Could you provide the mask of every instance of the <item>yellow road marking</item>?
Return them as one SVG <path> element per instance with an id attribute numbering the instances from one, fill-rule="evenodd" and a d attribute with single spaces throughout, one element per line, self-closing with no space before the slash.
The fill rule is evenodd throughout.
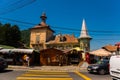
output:
<path id="1" fill-rule="evenodd" d="M 33 69 L 28 71 L 39 72 L 48 72 L 48 71 L 49 70 L 39 70 Z M 55 71 L 49 71 L 49 72 L 67 72 L 65 71 L 57 71 L 53 70 Z"/>
<path id="2" fill-rule="evenodd" d="M 58 75 L 56 74 L 60 75 L 59 74 L 63 75 L 67 75 L 69 73 L 51 73 L 47 72 L 49 73 L 45 72 L 47 73 L 41 73 L 43 72 L 35 73 L 34 71 L 34 74 L 43 74 L 50 75 L 48 74 L 53 75 L 51 74 L 55 75 L 54 74 Z M 31 72 L 26 72 L 26 74 L 31 74 Z"/>
<path id="3" fill-rule="evenodd" d="M 74 80 L 71 78 L 42 78 L 30 77 L 17 77 L 17 80 Z"/>
<path id="4" fill-rule="evenodd" d="M 68 75 L 46 75 L 36 74 L 38 75 L 34 74 L 23 74 L 20 76 L 38 76 L 42 77 L 40 76 L 44 77 L 43 76 L 56 77 L 56 76 L 61 77 L 71 77 Z"/>
<path id="5" fill-rule="evenodd" d="M 73 80 L 68 73 L 69 72 L 65 72 L 51 71 L 46 71 L 34 70 L 30 70 L 26 72 L 20 76 L 15 79 L 20 80 Z"/>
<path id="6" fill-rule="evenodd" d="M 81 73 L 77 71 L 74 72 L 86 80 L 92 80 L 90 78 Z"/>

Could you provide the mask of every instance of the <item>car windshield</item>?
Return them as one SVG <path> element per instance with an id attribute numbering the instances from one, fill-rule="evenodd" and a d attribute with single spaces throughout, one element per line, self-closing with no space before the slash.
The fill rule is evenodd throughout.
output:
<path id="1" fill-rule="evenodd" d="M 103 61 L 98 61 L 97 64 L 104 64 L 108 63 L 108 60 L 101 60 Z"/>

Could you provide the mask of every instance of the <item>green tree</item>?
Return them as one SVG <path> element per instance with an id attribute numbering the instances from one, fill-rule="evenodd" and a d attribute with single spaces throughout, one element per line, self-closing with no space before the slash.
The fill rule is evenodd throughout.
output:
<path id="1" fill-rule="evenodd" d="M 7 43 L 6 42 L 7 38 L 6 35 L 10 33 L 8 33 L 6 32 L 10 29 L 11 25 L 8 23 L 7 23 L 3 25 L 1 23 L 0 26 L 0 33 L 1 31 L 0 38 L 0 44 L 6 45 Z"/>
<path id="2" fill-rule="evenodd" d="M 9 39 L 10 41 L 10 33 L 11 25 L 12 24 L 8 23 L 3 26 L 4 36 L 4 45 L 9 45 L 8 42 Z"/>
<path id="3" fill-rule="evenodd" d="M 0 25 L 0 44 L 2 44 L 4 40 L 3 41 L 3 36 L 4 32 L 2 28 L 3 28 L 3 26 L 1 22 Z"/>
<path id="4" fill-rule="evenodd" d="M 27 47 L 29 47 L 30 39 L 30 30 L 22 30 L 21 33 L 22 42 L 25 44 L 26 44 Z"/>
<path id="5" fill-rule="evenodd" d="M 10 38 L 9 42 L 10 46 L 19 47 L 20 47 L 21 34 L 21 33 L 18 26 L 17 25 L 13 25 L 10 30 L 9 38 Z"/>
<path id="6" fill-rule="evenodd" d="M 30 30 L 24 30 L 20 31 L 18 26 L 16 25 L 11 26 L 11 24 L 9 23 L 4 24 L 4 25 L 0 23 L 0 44 L 2 45 L 6 45 L 16 47 L 18 48 L 19 46 L 19 48 L 24 47 L 28 47 L 30 42 Z M 24 46 L 25 43 L 26 46 Z"/>

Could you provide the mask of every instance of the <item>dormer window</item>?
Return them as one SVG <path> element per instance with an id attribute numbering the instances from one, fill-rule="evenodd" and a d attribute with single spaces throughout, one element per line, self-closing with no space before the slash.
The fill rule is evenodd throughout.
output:
<path id="1" fill-rule="evenodd" d="M 62 42 L 66 41 L 66 38 L 64 36 L 60 36 L 60 42 Z"/>

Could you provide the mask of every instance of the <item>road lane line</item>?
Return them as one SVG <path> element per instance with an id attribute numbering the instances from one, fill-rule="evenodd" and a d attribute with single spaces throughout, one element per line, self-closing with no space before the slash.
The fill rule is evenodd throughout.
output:
<path id="1" fill-rule="evenodd" d="M 77 71 L 75 71 L 76 74 L 80 76 L 84 79 L 87 80 L 92 80 L 90 78 L 83 74 Z"/>
<path id="2" fill-rule="evenodd" d="M 37 72 L 38 73 L 32 72 L 26 72 L 26 74 L 32 74 L 32 73 L 36 74 L 40 74 L 43 75 L 41 74 L 48 75 L 55 75 L 53 74 L 60 75 L 67 75 L 69 73 L 60 73 L 62 72 L 58 73 L 54 73 L 50 72 L 52 73 L 47 72 L 49 73 L 45 72 L 47 73 Z"/>
<path id="3" fill-rule="evenodd" d="M 44 77 L 46 75 L 42 75 L 36 74 L 38 75 L 34 74 L 23 74 L 20 76 L 37 76 Z M 48 76 L 51 77 L 70 77 L 70 75 L 47 75 L 47 76 L 48 78 Z"/>
<path id="4" fill-rule="evenodd" d="M 30 77 L 17 77 L 17 80 L 74 80 L 71 78 L 42 78 Z"/>
<path id="5" fill-rule="evenodd" d="M 69 72 L 60 72 L 56 71 L 58 72 L 54 71 L 42 71 L 38 70 L 40 71 L 36 70 L 31 70 L 26 72 L 20 76 L 15 79 L 18 80 L 73 80 L 72 76 L 71 78 L 70 75 L 67 73 Z"/>
<path id="6" fill-rule="evenodd" d="M 40 71 L 41 72 L 45 72 L 49 70 L 42 70 L 32 69 L 27 71 L 39 72 Z M 52 70 L 54 71 L 48 71 L 51 72 L 67 72 L 65 71 L 58 71 Z"/>

